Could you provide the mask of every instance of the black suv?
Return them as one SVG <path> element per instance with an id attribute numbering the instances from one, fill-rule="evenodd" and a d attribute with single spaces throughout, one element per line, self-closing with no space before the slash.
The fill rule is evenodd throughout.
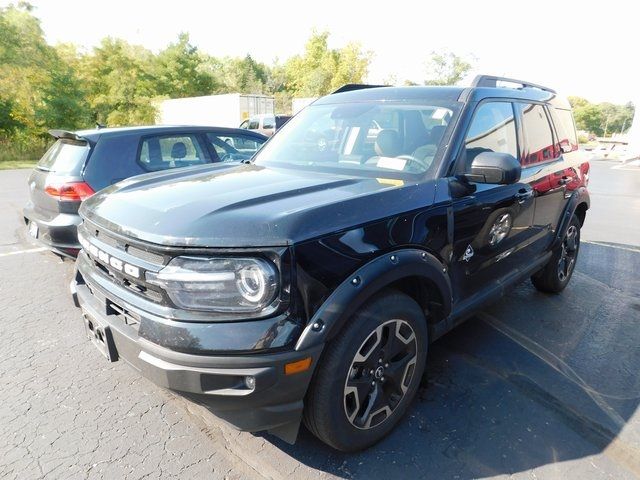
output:
<path id="1" fill-rule="evenodd" d="M 78 212 L 81 202 L 103 188 L 130 177 L 156 171 L 223 161 L 243 161 L 251 158 L 267 139 L 264 135 L 244 130 L 212 127 L 176 126 L 138 126 L 138 127 L 104 128 L 72 132 L 52 129 L 49 133 L 57 140 L 39 161 L 28 180 L 30 199 L 22 213 L 30 235 L 57 253 L 75 257 L 80 248 L 76 232 L 77 226 L 81 221 Z"/>
<path id="2" fill-rule="evenodd" d="M 578 255 L 581 228 L 588 208 L 588 163 L 581 163 L 570 104 L 550 89 L 510 79 L 511 89 L 496 86 L 507 79 L 480 76 L 471 88 L 348 86 L 315 102 L 289 121 L 248 164 L 208 167 L 162 173 L 122 183 L 90 198 L 81 208 L 80 253 L 71 290 L 82 311 L 88 337 L 111 362 L 121 358 L 158 384 L 179 391 L 237 427 L 249 431 L 267 430 L 286 440 L 295 441 L 301 419 L 315 435 L 336 449 L 350 451 L 365 448 L 385 436 L 403 416 L 416 392 L 425 367 L 427 346 L 520 280 L 530 278 L 541 291 L 556 293 L 566 288 Z M 309 140 L 309 133 L 329 126 L 332 133 L 322 145 Z"/>

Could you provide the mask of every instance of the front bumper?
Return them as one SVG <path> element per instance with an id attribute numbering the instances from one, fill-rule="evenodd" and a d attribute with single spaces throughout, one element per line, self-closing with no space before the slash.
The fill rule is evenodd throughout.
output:
<path id="1" fill-rule="evenodd" d="M 31 204 L 23 209 L 23 216 L 26 224 L 35 223 L 38 227 L 38 234 L 36 240 L 52 250 L 63 255 L 75 257 L 81 247 L 78 241 L 77 232 L 77 227 L 83 221 L 78 214 L 60 213 L 50 218 L 39 213 Z"/>
<path id="2" fill-rule="evenodd" d="M 322 345 L 306 351 L 284 350 L 280 349 L 255 353 L 229 351 L 215 354 L 194 354 L 163 347 L 139 335 L 143 325 L 158 321 L 134 306 L 127 303 L 93 281 L 90 275 L 82 273 L 82 262 L 88 261 L 85 255 L 81 254 L 78 261 L 76 275 L 70 286 L 74 303 L 82 309 L 84 320 L 107 328 L 115 349 L 112 353 L 112 360 L 123 359 L 143 375 L 158 385 L 181 393 L 190 399 L 206 407 L 219 417 L 241 430 L 250 431 L 268 430 L 288 441 L 294 441 L 302 414 L 304 397 L 322 349 Z M 164 321 L 182 326 L 175 334 L 185 338 L 190 338 L 196 348 L 201 328 L 208 326 L 217 329 L 228 328 L 238 332 L 243 323 L 249 325 L 256 322 L 199 323 Z M 311 369 L 292 375 L 285 375 L 285 364 L 312 357 Z M 122 307 L 117 311 L 109 306 L 114 300 Z M 253 377 L 254 383 L 251 387 L 247 386 L 246 377 Z"/>

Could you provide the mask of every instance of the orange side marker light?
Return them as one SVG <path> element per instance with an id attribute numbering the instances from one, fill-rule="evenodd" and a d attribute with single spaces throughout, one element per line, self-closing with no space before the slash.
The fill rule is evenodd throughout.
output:
<path id="1" fill-rule="evenodd" d="M 285 365 L 285 375 L 290 375 L 306 371 L 310 368 L 312 361 L 312 357 L 308 357 L 303 359 L 292 362 Z"/>

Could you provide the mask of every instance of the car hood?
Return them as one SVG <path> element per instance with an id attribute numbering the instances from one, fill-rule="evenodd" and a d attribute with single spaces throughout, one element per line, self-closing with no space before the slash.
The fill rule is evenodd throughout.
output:
<path id="1" fill-rule="evenodd" d="M 407 183 L 397 180 L 378 178 L 358 178 L 300 170 L 267 167 L 250 164 L 242 164 L 192 169 L 181 169 L 129 179 L 101 191 L 84 202 L 80 211 L 82 216 L 94 224 L 116 233 L 144 241 L 168 246 L 230 247 L 284 246 L 352 227 L 426 205 L 434 199 L 435 183 Z"/>

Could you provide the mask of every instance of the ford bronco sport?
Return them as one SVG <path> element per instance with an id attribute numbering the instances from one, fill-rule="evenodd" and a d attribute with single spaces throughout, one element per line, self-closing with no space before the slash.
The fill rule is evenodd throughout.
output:
<path id="1" fill-rule="evenodd" d="M 290 120 L 251 161 L 240 165 L 221 164 L 162 172 L 123 181 L 91 197 L 81 206 L 80 252 L 71 288 L 77 305 L 81 307 L 87 335 L 110 362 L 123 359 L 155 383 L 180 392 L 244 431 L 266 430 L 294 442 L 301 421 L 324 442 L 341 451 L 361 450 L 387 435 L 408 409 L 424 372 L 428 344 L 527 277 L 542 292 L 558 293 L 566 287 L 574 270 L 580 244 L 580 232 L 588 207 L 588 163 L 581 163 L 570 105 L 552 90 L 526 82 L 481 75 L 470 88 L 440 87 L 382 87 L 348 86 L 322 98 Z M 314 132 L 325 131 L 320 144 Z"/>

